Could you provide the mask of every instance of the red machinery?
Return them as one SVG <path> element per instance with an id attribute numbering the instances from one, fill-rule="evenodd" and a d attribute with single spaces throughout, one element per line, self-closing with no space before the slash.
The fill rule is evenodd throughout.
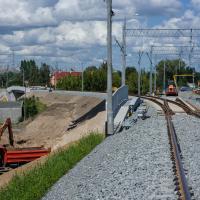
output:
<path id="1" fill-rule="evenodd" d="M 6 129 L 7 128 L 8 128 L 9 138 L 9 142 L 12 147 L 10 148 L 8 148 L 2 145 L 0 145 L 0 173 L 4 171 L 6 166 L 17 165 L 18 167 L 18 165 L 33 161 L 34 160 L 50 153 L 51 149 L 47 149 L 42 147 L 37 147 L 19 148 L 14 148 L 14 142 L 12 128 L 11 121 L 9 117 L 4 124 L 0 127 L 0 139 Z"/>
<path id="2" fill-rule="evenodd" d="M 178 93 L 176 87 L 173 85 L 169 85 L 167 89 L 165 94 L 167 95 L 165 96 L 178 96 Z"/>

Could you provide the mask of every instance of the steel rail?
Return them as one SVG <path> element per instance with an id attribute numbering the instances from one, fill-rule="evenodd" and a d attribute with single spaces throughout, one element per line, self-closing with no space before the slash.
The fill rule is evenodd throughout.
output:
<path id="1" fill-rule="evenodd" d="M 167 100 L 167 102 L 171 103 L 181 108 L 188 114 L 192 115 L 192 110 L 187 106 L 179 103 L 179 102 L 168 99 L 165 99 L 161 97 L 151 96 L 151 98 L 159 99 L 160 100 L 164 100 L 162 101 Z"/>
<path id="2" fill-rule="evenodd" d="M 192 115 L 193 113 L 193 111 L 186 105 L 184 105 L 180 103 L 169 99 L 165 99 L 160 97 L 152 96 L 146 96 L 142 98 L 150 99 L 152 98 L 153 99 L 162 100 L 164 103 L 165 100 L 169 103 L 173 104 L 183 109 L 187 114 Z M 174 114 L 175 114 L 173 110 L 171 113 Z M 170 106 L 169 109 L 171 110 Z"/>
<path id="3" fill-rule="evenodd" d="M 179 98 L 176 98 L 176 102 L 177 102 L 181 105 L 188 108 L 190 110 L 191 114 L 192 115 L 196 117 L 200 118 L 200 111 L 196 108 L 194 107 L 196 106 L 192 105 L 193 104 L 189 103 L 194 109 L 195 108 L 195 110 L 195 111 L 190 108 L 186 103 Z"/>
<path id="4" fill-rule="evenodd" d="M 148 97 L 140 97 L 146 99 L 147 99 L 154 102 L 160 106 L 163 110 L 165 114 L 165 118 L 167 122 L 167 126 L 169 141 L 171 153 L 171 157 L 173 165 L 173 170 L 175 177 L 174 179 L 176 187 L 175 189 L 180 200 L 191 200 L 191 196 L 190 191 L 185 174 L 181 158 L 181 149 L 177 139 L 177 137 L 173 123 L 171 118 L 172 114 L 171 110 L 169 107 L 167 99 L 164 99 L 163 105 L 162 103 L 157 100 L 159 99 Z"/>
<path id="5" fill-rule="evenodd" d="M 170 113 L 168 111 L 165 116 L 167 123 L 168 132 L 171 146 L 172 148 L 172 159 L 174 163 L 174 175 L 175 175 L 177 179 L 176 180 L 177 188 L 176 188 L 179 199 L 184 200 L 190 200 L 191 198 L 190 190 L 187 182 L 184 170 L 182 163 L 181 156 L 181 149 L 179 144 L 177 138 L 175 130 L 171 117 Z M 167 100 L 164 100 L 164 106 L 168 107 L 169 106 Z"/>
<path id="6" fill-rule="evenodd" d="M 196 111 L 192 110 L 188 105 L 184 103 L 181 99 L 177 98 L 176 101 L 170 100 L 171 99 L 166 99 L 167 101 L 168 102 L 180 107 L 181 108 L 189 115 L 192 115 L 196 117 L 200 118 L 200 110 L 199 110 L 196 108 L 195 107 L 195 106 L 189 103 L 191 106 L 196 109 Z M 162 100 L 164 101 L 165 99 L 160 97 L 152 96 L 146 96 L 149 97 L 156 99 Z"/>
<path id="7" fill-rule="evenodd" d="M 193 104 L 188 101 L 186 101 L 187 103 L 188 104 L 196 110 L 196 111 L 200 113 L 200 108 L 197 106 Z"/>

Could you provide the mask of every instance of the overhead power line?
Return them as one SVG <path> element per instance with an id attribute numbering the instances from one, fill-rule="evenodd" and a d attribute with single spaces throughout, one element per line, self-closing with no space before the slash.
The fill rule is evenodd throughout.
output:
<path id="1" fill-rule="evenodd" d="M 200 37 L 200 29 L 126 29 L 126 36 L 129 37 L 192 37 Z"/>

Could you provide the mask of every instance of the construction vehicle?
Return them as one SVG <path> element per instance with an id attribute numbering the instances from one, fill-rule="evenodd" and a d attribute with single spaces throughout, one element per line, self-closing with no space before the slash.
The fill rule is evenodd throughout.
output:
<path id="1" fill-rule="evenodd" d="M 0 145 L 0 174 L 6 171 L 11 167 L 16 167 L 21 165 L 32 161 L 45 155 L 49 154 L 51 150 L 50 148 L 36 147 L 18 148 L 14 148 L 14 141 L 12 128 L 11 119 L 9 118 L 7 118 L 5 122 L 0 128 L 0 141 L 2 136 L 6 129 L 8 129 L 9 137 L 9 143 L 11 147 L 7 147 L 4 145 Z"/>
<path id="2" fill-rule="evenodd" d="M 165 93 L 167 97 L 168 96 L 178 96 L 178 92 L 175 86 L 173 85 L 169 85 Z"/>

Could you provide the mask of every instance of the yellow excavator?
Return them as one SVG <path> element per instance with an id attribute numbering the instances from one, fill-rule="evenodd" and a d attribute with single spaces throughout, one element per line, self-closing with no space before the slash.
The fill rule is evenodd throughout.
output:
<path id="1" fill-rule="evenodd" d="M 173 76 L 174 82 L 177 89 L 178 89 L 177 81 L 177 77 L 193 77 L 194 80 L 194 73 L 192 74 L 183 74 L 179 75 L 177 74 Z"/>

